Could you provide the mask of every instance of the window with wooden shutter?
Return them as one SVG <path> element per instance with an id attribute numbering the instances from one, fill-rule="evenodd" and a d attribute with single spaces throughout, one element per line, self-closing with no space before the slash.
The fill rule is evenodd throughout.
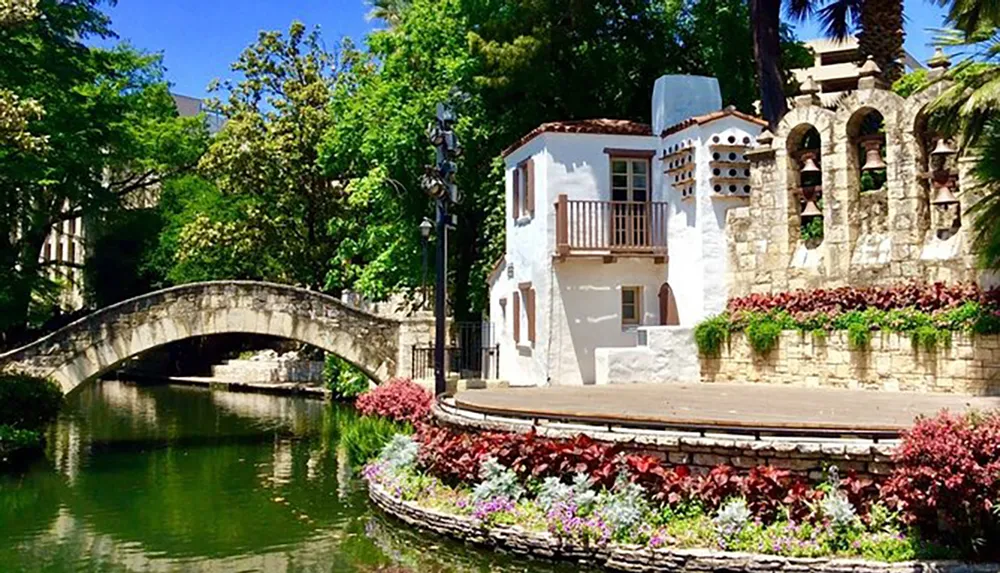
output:
<path id="1" fill-rule="evenodd" d="M 512 295 L 512 313 L 511 313 L 513 324 L 513 338 L 516 344 L 520 341 L 520 298 L 519 293 L 515 291 Z"/>
<path id="2" fill-rule="evenodd" d="M 534 174 L 533 159 L 529 158 L 524 164 L 525 180 L 525 212 L 533 218 L 535 210 L 535 181 Z"/>
<path id="3" fill-rule="evenodd" d="M 525 291 L 527 298 L 527 313 L 526 311 L 527 317 L 528 341 L 533 344 L 536 339 L 535 301 L 535 289 L 529 289 Z"/>
<path id="4" fill-rule="evenodd" d="M 521 195 L 521 167 L 519 165 L 514 168 L 513 173 L 512 213 L 512 217 L 515 221 L 520 217 Z"/>

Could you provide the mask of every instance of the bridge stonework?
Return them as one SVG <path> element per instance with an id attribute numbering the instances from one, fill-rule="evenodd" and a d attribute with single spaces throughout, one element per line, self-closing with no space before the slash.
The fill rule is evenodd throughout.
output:
<path id="1" fill-rule="evenodd" d="M 410 355 L 414 344 L 428 344 L 433 336 L 433 319 L 424 315 L 414 318 L 385 317 L 351 307 L 328 295 L 290 286 L 250 281 L 225 281 L 190 284 L 158 291 L 119 303 L 93 313 L 31 344 L 0 355 L 0 369 L 15 370 L 52 378 L 68 393 L 84 382 L 116 368 L 125 361 L 153 348 L 192 337 L 232 333 L 269 335 L 304 342 L 340 356 L 358 367 L 378 383 L 395 376 L 408 376 L 411 365 Z"/>

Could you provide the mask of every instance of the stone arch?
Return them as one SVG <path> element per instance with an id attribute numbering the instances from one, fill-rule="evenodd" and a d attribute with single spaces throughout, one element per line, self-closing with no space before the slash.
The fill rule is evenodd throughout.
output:
<path id="1" fill-rule="evenodd" d="M 809 128 L 815 128 L 820 137 L 820 161 L 823 167 L 822 174 L 822 188 L 833 189 L 833 173 L 837 170 L 838 162 L 833 150 L 835 113 L 817 105 L 798 105 L 790 110 L 781 120 L 775 130 L 772 147 L 775 151 L 775 157 L 777 188 L 784 190 L 778 196 L 789 222 L 786 228 L 786 249 L 789 255 L 799 246 L 800 206 L 797 194 L 794 190 L 798 187 L 797 164 L 793 164 L 794 159 L 789 152 L 789 143 L 795 144 L 795 138 Z M 829 199 L 830 193 L 826 193 L 823 210 L 825 227 L 829 228 L 832 221 L 830 215 L 831 203 Z"/>
<path id="2" fill-rule="evenodd" d="M 68 393 L 83 383 L 115 368 L 123 362 L 148 350 L 191 337 L 230 333 L 264 334 L 304 342 L 340 356 L 360 369 L 378 383 L 407 372 L 408 361 L 402 355 L 400 337 L 413 338 L 407 322 L 369 313 L 347 305 L 330 296 L 291 286 L 248 281 L 226 281 L 190 284 L 166 289 L 131 299 L 97 311 L 31 344 L 0 355 L 0 369 L 15 369 L 53 378 Z"/>
<path id="3" fill-rule="evenodd" d="M 930 153 L 936 141 L 928 125 L 926 110 L 929 104 L 952 84 L 946 81 L 938 81 L 924 89 L 913 94 L 903 103 L 901 115 L 901 128 L 904 149 L 912 159 L 915 173 L 927 173 L 930 169 Z M 923 241 L 933 236 L 931 200 L 933 196 L 933 190 L 929 180 L 919 175 L 909 182 L 908 195 L 910 199 L 909 203 L 914 214 L 914 229 L 918 234 L 915 240 Z M 959 193 L 962 211 L 969 207 L 967 194 Z"/>

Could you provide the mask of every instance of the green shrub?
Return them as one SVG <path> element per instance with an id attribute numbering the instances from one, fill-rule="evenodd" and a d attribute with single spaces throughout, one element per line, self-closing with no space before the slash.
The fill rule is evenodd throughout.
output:
<path id="1" fill-rule="evenodd" d="M 863 350 L 869 348 L 872 336 L 870 327 L 866 324 L 858 322 L 856 323 L 850 323 L 847 328 L 847 334 L 849 346 L 854 349 L 859 350 Z"/>
<path id="2" fill-rule="evenodd" d="M 939 345 L 946 348 L 950 346 L 951 340 L 951 332 L 940 329 L 932 325 L 923 325 L 911 331 L 911 342 L 915 348 L 922 348 L 928 352 L 932 352 L 936 350 Z"/>
<path id="3" fill-rule="evenodd" d="M 721 347 L 728 339 L 730 327 L 729 315 L 723 314 L 703 321 L 696 326 L 694 332 L 696 343 L 701 354 L 708 357 L 716 357 L 720 356 Z"/>
<path id="4" fill-rule="evenodd" d="M 7 461 L 13 453 L 39 448 L 42 444 L 42 438 L 39 432 L 32 430 L 27 430 L 15 428 L 8 425 L 0 425 L 0 464 Z"/>
<path id="5" fill-rule="evenodd" d="M 342 431 L 341 442 L 346 448 L 349 462 L 353 467 L 358 468 L 376 458 L 393 436 L 397 434 L 413 434 L 413 428 L 408 424 L 403 424 L 378 416 L 361 416 L 348 423 Z"/>
<path id="6" fill-rule="evenodd" d="M 767 354 L 776 347 L 782 331 L 782 324 L 766 316 L 752 319 L 747 325 L 745 331 L 749 344 L 757 354 L 762 355 Z"/>
<path id="7" fill-rule="evenodd" d="M 369 389 L 370 383 L 369 378 L 356 367 L 338 356 L 329 353 L 325 359 L 323 375 L 324 383 L 336 399 L 352 399 Z"/>
<path id="8" fill-rule="evenodd" d="M 19 373 L 0 373 L 0 425 L 6 425 L 24 430 L 37 430 L 55 420 L 63 401 L 62 391 L 54 381 Z"/>

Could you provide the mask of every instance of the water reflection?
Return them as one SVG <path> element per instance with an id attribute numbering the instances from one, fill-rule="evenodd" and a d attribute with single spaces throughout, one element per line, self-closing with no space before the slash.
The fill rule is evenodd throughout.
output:
<path id="1" fill-rule="evenodd" d="M 338 440 L 342 428 L 355 418 L 351 409 L 307 399 L 169 387 L 142 387 L 116 382 L 91 385 L 72 397 L 61 419 L 49 430 L 48 455 L 20 474 L 0 476 L 0 565 L 3 571 L 316 571 L 470 572 L 475 571 L 577 571 L 478 551 L 405 528 L 369 510 L 363 487 L 353 478 Z"/>

